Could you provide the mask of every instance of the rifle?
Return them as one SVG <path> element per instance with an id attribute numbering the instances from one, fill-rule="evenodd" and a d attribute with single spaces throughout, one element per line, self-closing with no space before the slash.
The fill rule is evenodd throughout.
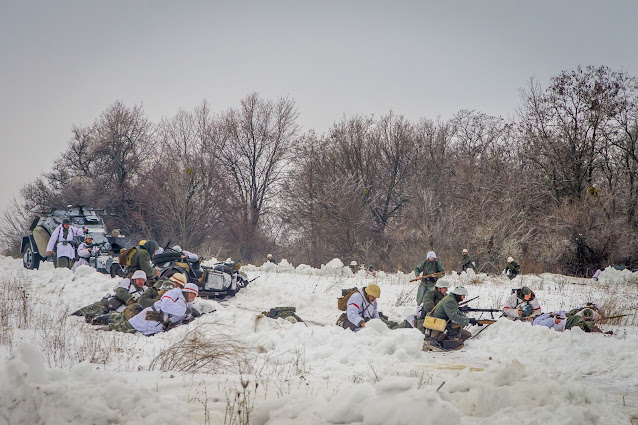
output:
<path id="1" fill-rule="evenodd" d="M 442 275 L 446 273 L 444 272 L 439 272 L 423 276 L 419 276 L 413 279 L 410 279 L 409 282 L 412 282 L 422 280 L 430 277 L 434 277 L 438 275 Z"/>
<path id="2" fill-rule="evenodd" d="M 600 322 L 602 321 L 614 319 L 630 316 L 632 314 L 623 314 L 619 315 L 615 315 L 613 316 L 601 317 L 600 319 L 596 320 L 596 322 Z"/>
<path id="3" fill-rule="evenodd" d="M 496 313 L 500 312 L 502 313 L 503 311 L 499 309 L 481 308 L 473 308 L 465 306 L 461 307 L 458 308 L 462 312 L 485 312 Z"/>
<path id="4" fill-rule="evenodd" d="M 479 326 L 488 325 L 488 326 L 496 322 L 498 320 L 486 319 L 477 319 L 477 325 Z M 462 325 L 454 323 L 450 326 L 453 328 L 463 327 L 462 326 Z"/>
<path id="5" fill-rule="evenodd" d="M 459 303 L 459 307 L 464 306 L 466 304 L 467 304 L 472 301 L 480 297 L 481 296 L 476 296 L 476 297 L 463 301 Z"/>

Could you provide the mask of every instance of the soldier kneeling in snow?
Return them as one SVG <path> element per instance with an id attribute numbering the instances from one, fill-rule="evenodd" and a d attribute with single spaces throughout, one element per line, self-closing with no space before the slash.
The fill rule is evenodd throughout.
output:
<path id="1" fill-rule="evenodd" d="M 152 335 L 156 333 L 163 332 L 181 322 L 191 320 L 194 316 L 195 309 L 192 304 L 198 293 L 198 285 L 191 283 L 187 283 L 184 288 L 177 288 L 167 291 L 163 296 L 150 307 L 146 308 L 129 320 L 98 328 L 100 330 L 115 330 L 128 333 L 139 332 L 145 335 Z"/>
<path id="2" fill-rule="evenodd" d="M 375 284 L 371 284 L 361 289 L 359 289 L 350 296 L 347 303 L 346 316 L 345 320 L 343 320 L 342 327 L 357 332 L 363 328 L 370 319 L 380 319 L 378 311 L 376 299 L 380 297 L 380 287 Z"/>
<path id="3" fill-rule="evenodd" d="M 524 287 L 518 289 L 507 298 L 503 310 L 508 319 L 530 321 L 542 313 L 540 304 L 539 303 L 534 292 L 529 287 Z"/>
<path id="4" fill-rule="evenodd" d="M 475 325 L 479 322 L 474 318 L 468 317 L 459 310 L 459 302 L 465 299 L 468 293 L 467 289 L 463 287 L 456 287 L 451 293 L 444 297 L 428 315 L 446 321 L 445 330 L 441 331 L 432 329 L 426 329 L 426 335 L 423 347 L 423 351 L 439 351 L 444 350 L 459 349 L 463 347 L 463 342 L 471 336 L 471 333 L 462 328 L 468 324 Z M 427 328 L 427 323 L 423 325 Z"/>
<path id="5" fill-rule="evenodd" d="M 99 301 L 90 305 L 83 307 L 71 314 L 84 317 L 87 322 L 91 321 L 94 317 L 108 313 L 110 311 L 116 311 L 121 312 L 127 304 L 131 304 L 137 300 L 147 288 L 146 285 L 146 274 L 142 271 L 138 271 L 133 274 L 131 279 L 125 278 L 121 280 L 119 285 L 115 288 L 111 294 L 108 294 Z"/>

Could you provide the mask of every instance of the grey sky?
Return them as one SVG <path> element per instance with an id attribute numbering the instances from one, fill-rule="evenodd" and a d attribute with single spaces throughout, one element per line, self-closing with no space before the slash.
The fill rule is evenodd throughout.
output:
<path id="1" fill-rule="evenodd" d="M 254 91 L 269 99 L 287 95 L 297 102 L 302 128 L 323 132 L 345 114 L 383 114 L 392 110 L 411 119 L 449 117 L 461 109 L 476 109 L 492 115 L 511 115 L 518 104 L 518 90 L 533 76 L 543 84 L 560 71 L 582 65 L 606 65 L 638 76 L 638 32 L 634 22 L 638 12 L 638 2 L 562 1 L 366 1 L 258 1 L 254 2 L 172 1 L 0 1 L 0 122 L 1 164 L 0 206 L 3 210 L 22 185 L 40 175 L 66 147 L 73 125 L 88 125 L 113 102 L 121 99 L 129 106 L 142 104 L 148 117 L 155 122 L 182 109 L 191 109 L 206 99 L 215 111 L 238 105 L 240 99 Z"/>

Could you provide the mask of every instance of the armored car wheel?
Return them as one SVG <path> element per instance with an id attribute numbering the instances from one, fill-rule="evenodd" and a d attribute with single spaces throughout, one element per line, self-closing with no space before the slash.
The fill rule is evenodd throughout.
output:
<path id="1" fill-rule="evenodd" d="M 28 269 L 38 269 L 40 262 L 40 256 L 38 253 L 34 252 L 31 246 L 26 246 L 22 254 L 23 266 Z"/>

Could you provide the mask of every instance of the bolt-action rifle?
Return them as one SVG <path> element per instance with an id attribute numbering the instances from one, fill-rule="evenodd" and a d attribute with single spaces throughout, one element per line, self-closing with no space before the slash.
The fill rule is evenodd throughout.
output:
<path id="1" fill-rule="evenodd" d="M 472 308 L 466 305 L 468 303 L 480 297 L 478 296 L 477 296 L 473 298 L 462 302 L 463 303 L 459 303 L 459 309 L 462 313 L 475 312 L 489 312 L 491 315 L 492 319 L 494 319 L 494 313 L 502 313 L 502 310 L 498 309 L 480 308 Z"/>
<path id="2" fill-rule="evenodd" d="M 409 282 L 412 282 L 422 280 L 431 277 L 435 277 L 438 275 L 442 275 L 446 273 L 444 272 L 436 272 L 438 273 L 428 274 L 430 275 L 419 276 L 413 279 L 410 279 Z"/>

